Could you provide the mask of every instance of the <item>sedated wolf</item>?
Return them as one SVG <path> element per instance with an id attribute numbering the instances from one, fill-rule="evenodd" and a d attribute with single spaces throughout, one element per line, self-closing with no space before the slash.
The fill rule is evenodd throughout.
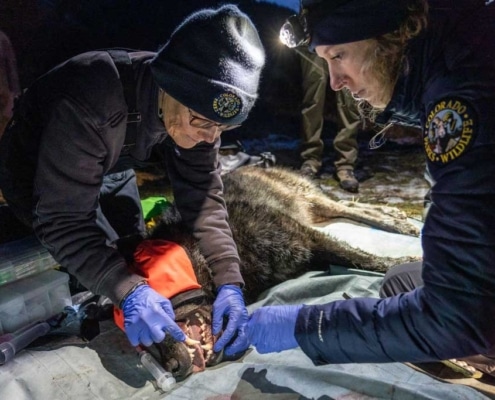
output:
<path id="1" fill-rule="evenodd" d="M 241 261 L 240 267 L 245 283 L 244 293 L 246 304 L 253 303 L 262 292 L 289 279 L 297 277 L 310 270 L 328 270 L 331 264 L 382 272 L 394 265 L 412 260 L 411 257 L 393 258 L 374 255 L 348 245 L 314 229 L 311 225 L 336 218 L 345 218 L 391 232 L 417 236 L 420 230 L 408 221 L 405 214 L 393 207 L 372 205 L 349 202 L 345 204 L 331 200 L 313 182 L 293 171 L 281 167 L 265 168 L 246 165 L 223 176 L 225 200 L 229 214 L 229 221 Z M 163 366 L 179 380 L 183 379 L 193 372 L 198 372 L 225 359 L 222 354 L 213 354 L 211 349 L 215 339 L 211 332 L 211 307 L 213 299 L 213 287 L 206 263 L 192 238 L 181 225 L 180 216 L 175 208 L 171 207 L 161 217 L 156 227 L 149 235 L 149 239 L 163 239 L 177 243 L 185 248 L 191 260 L 197 279 L 202 288 L 199 296 L 193 296 L 179 305 L 173 301 L 177 322 L 190 338 L 200 341 L 200 345 L 188 346 L 182 343 L 177 343 L 168 337 L 161 343 L 153 346 L 149 349 L 161 362 Z"/>

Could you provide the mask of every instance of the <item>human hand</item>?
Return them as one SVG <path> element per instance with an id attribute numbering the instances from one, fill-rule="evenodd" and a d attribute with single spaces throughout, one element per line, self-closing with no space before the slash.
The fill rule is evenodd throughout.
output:
<path id="1" fill-rule="evenodd" d="M 225 348 L 225 355 L 231 355 L 246 350 L 249 344 L 244 337 L 243 329 L 248 320 L 248 313 L 245 306 L 241 288 L 235 285 L 221 285 L 219 289 L 216 299 L 213 305 L 213 312 L 212 331 L 214 335 L 218 335 L 223 325 L 223 317 L 227 315 L 228 321 L 227 326 L 222 335 L 214 346 L 214 351 L 219 352 L 227 345 L 237 332 L 237 337 L 232 345 Z"/>
<path id="2" fill-rule="evenodd" d="M 256 349 L 261 354 L 281 351 L 294 348 L 299 346 L 294 334 L 297 316 L 303 305 L 280 305 L 278 306 L 267 306 L 257 309 L 251 316 L 245 328 L 244 333 L 248 340 Z"/>
<path id="3" fill-rule="evenodd" d="M 186 340 L 186 335 L 174 321 L 175 315 L 170 301 L 159 294 L 148 285 L 141 285 L 128 295 L 123 304 L 122 309 L 124 316 L 124 325 L 125 331 L 130 342 L 134 347 L 140 343 L 146 346 L 150 346 L 153 342 L 158 343 L 164 340 L 166 333 L 168 333 L 176 340 L 181 342 Z"/>

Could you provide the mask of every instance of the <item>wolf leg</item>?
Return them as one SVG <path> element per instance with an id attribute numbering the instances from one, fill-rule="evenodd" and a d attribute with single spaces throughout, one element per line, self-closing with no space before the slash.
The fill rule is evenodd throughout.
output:
<path id="1" fill-rule="evenodd" d="M 419 236 L 420 230 L 417 226 L 410 222 L 405 218 L 395 216 L 392 207 L 386 207 L 382 206 L 374 207 L 368 207 L 362 204 L 358 206 L 354 205 L 350 206 L 334 201 L 322 194 L 321 196 L 314 196 L 311 200 L 313 207 L 314 223 L 327 221 L 336 218 L 345 218 L 390 232 L 403 234 L 413 236 Z M 401 215 L 396 212 L 395 215 Z"/>

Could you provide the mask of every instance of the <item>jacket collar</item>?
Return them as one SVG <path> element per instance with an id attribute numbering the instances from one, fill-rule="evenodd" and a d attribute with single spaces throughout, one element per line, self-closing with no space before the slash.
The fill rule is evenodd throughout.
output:
<path id="1" fill-rule="evenodd" d="M 421 94 L 423 93 L 422 70 L 422 55 L 421 50 L 423 40 L 421 36 L 412 40 L 407 47 L 405 56 L 401 68 L 402 72 L 397 80 L 391 100 L 383 112 L 378 115 L 375 121 L 378 124 L 383 125 L 391 123 L 415 127 L 420 127 L 421 111 Z"/>

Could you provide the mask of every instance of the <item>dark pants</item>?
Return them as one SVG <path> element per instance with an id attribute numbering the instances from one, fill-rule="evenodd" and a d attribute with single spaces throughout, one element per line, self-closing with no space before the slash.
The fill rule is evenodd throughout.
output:
<path id="1" fill-rule="evenodd" d="M 414 262 L 412 263 L 402 264 L 392 268 L 386 273 L 379 293 L 381 298 L 390 297 L 400 293 L 412 291 L 415 288 L 423 285 L 423 281 L 421 276 L 422 266 L 422 262 Z M 495 377 L 495 350 L 493 347 L 488 353 L 471 356 L 457 359 L 464 362 L 485 373 L 487 373 Z"/>
<path id="2" fill-rule="evenodd" d="M 134 170 L 130 169 L 126 171 L 105 175 L 100 192 L 96 223 L 106 235 L 108 243 L 117 245 L 119 249 L 127 249 L 131 251 L 144 235 L 145 227 L 140 199 Z M 9 205 L 5 205 L 0 208 L 0 224 L 2 228 L 0 235 L 0 244 L 32 234 L 31 196 L 13 193 L 5 196 Z M 124 251 L 124 256 L 131 256 Z"/>
<path id="3" fill-rule="evenodd" d="M 5 205 L 0 205 L 0 244 L 6 243 L 21 239 L 28 236 L 32 235 L 32 230 L 19 221 L 19 220 L 15 215 L 12 210 L 8 205 L 4 204 Z"/>
<path id="4" fill-rule="evenodd" d="M 100 192 L 99 205 L 97 212 L 97 225 L 103 230 L 107 237 L 108 243 L 115 243 L 121 252 L 126 258 L 130 258 L 136 245 L 144 238 L 145 226 L 141 204 L 134 170 L 130 169 L 125 171 L 111 174 L 105 176 L 103 182 Z"/>
<path id="5" fill-rule="evenodd" d="M 29 229 L 32 229 L 32 223 L 33 217 L 32 213 L 33 207 L 32 201 L 33 187 L 37 158 L 37 148 L 39 144 L 37 136 L 31 133 L 36 130 L 27 120 L 15 115 L 9 123 L 0 141 L 0 188 L 4 197 L 10 208 L 10 212 L 17 217 L 22 224 Z M 8 212 L 4 211 L 4 215 Z"/>
<path id="6" fill-rule="evenodd" d="M 32 234 L 33 210 L 33 186 L 37 163 L 39 144 L 42 128 L 24 115 L 33 115 L 28 110 L 30 106 L 22 104 L 22 96 L 17 110 L 0 141 L 0 188 L 9 207 L 0 213 L 0 225 L 5 232 L 5 227 L 22 223 L 26 228 L 21 228 L 21 233 L 25 234 L 25 229 Z M 128 169 L 124 171 L 105 175 L 101 186 L 99 198 L 99 206 L 97 210 L 97 224 L 105 234 L 110 244 L 116 244 L 121 248 L 117 240 L 129 240 L 133 241 L 135 237 L 142 237 L 145 231 L 145 227 L 135 173 L 133 169 Z M 4 234 L 4 241 L 17 236 Z M 18 228 L 12 228 L 12 233 Z"/>
<path id="7" fill-rule="evenodd" d="M 23 224 L 31 229 L 33 217 L 33 186 L 37 163 L 39 144 L 42 128 L 23 115 L 31 114 L 24 109 L 30 107 L 21 104 L 8 126 L 0 141 L 0 188 L 11 210 Z M 118 238 L 145 231 L 135 173 L 131 168 L 124 171 L 105 175 L 103 179 L 99 200 L 100 204 L 98 211 L 98 224 L 104 231 L 110 240 L 114 241 Z"/>
<path id="8" fill-rule="evenodd" d="M 422 270 L 422 261 L 415 262 L 398 265 L 392 268 L 385 274 L 379 293 L 381 298 L 390 297 L 402 293 L 411 291 L 416 288 L 423 285 L 423 281 L 421 276 Z"/>

